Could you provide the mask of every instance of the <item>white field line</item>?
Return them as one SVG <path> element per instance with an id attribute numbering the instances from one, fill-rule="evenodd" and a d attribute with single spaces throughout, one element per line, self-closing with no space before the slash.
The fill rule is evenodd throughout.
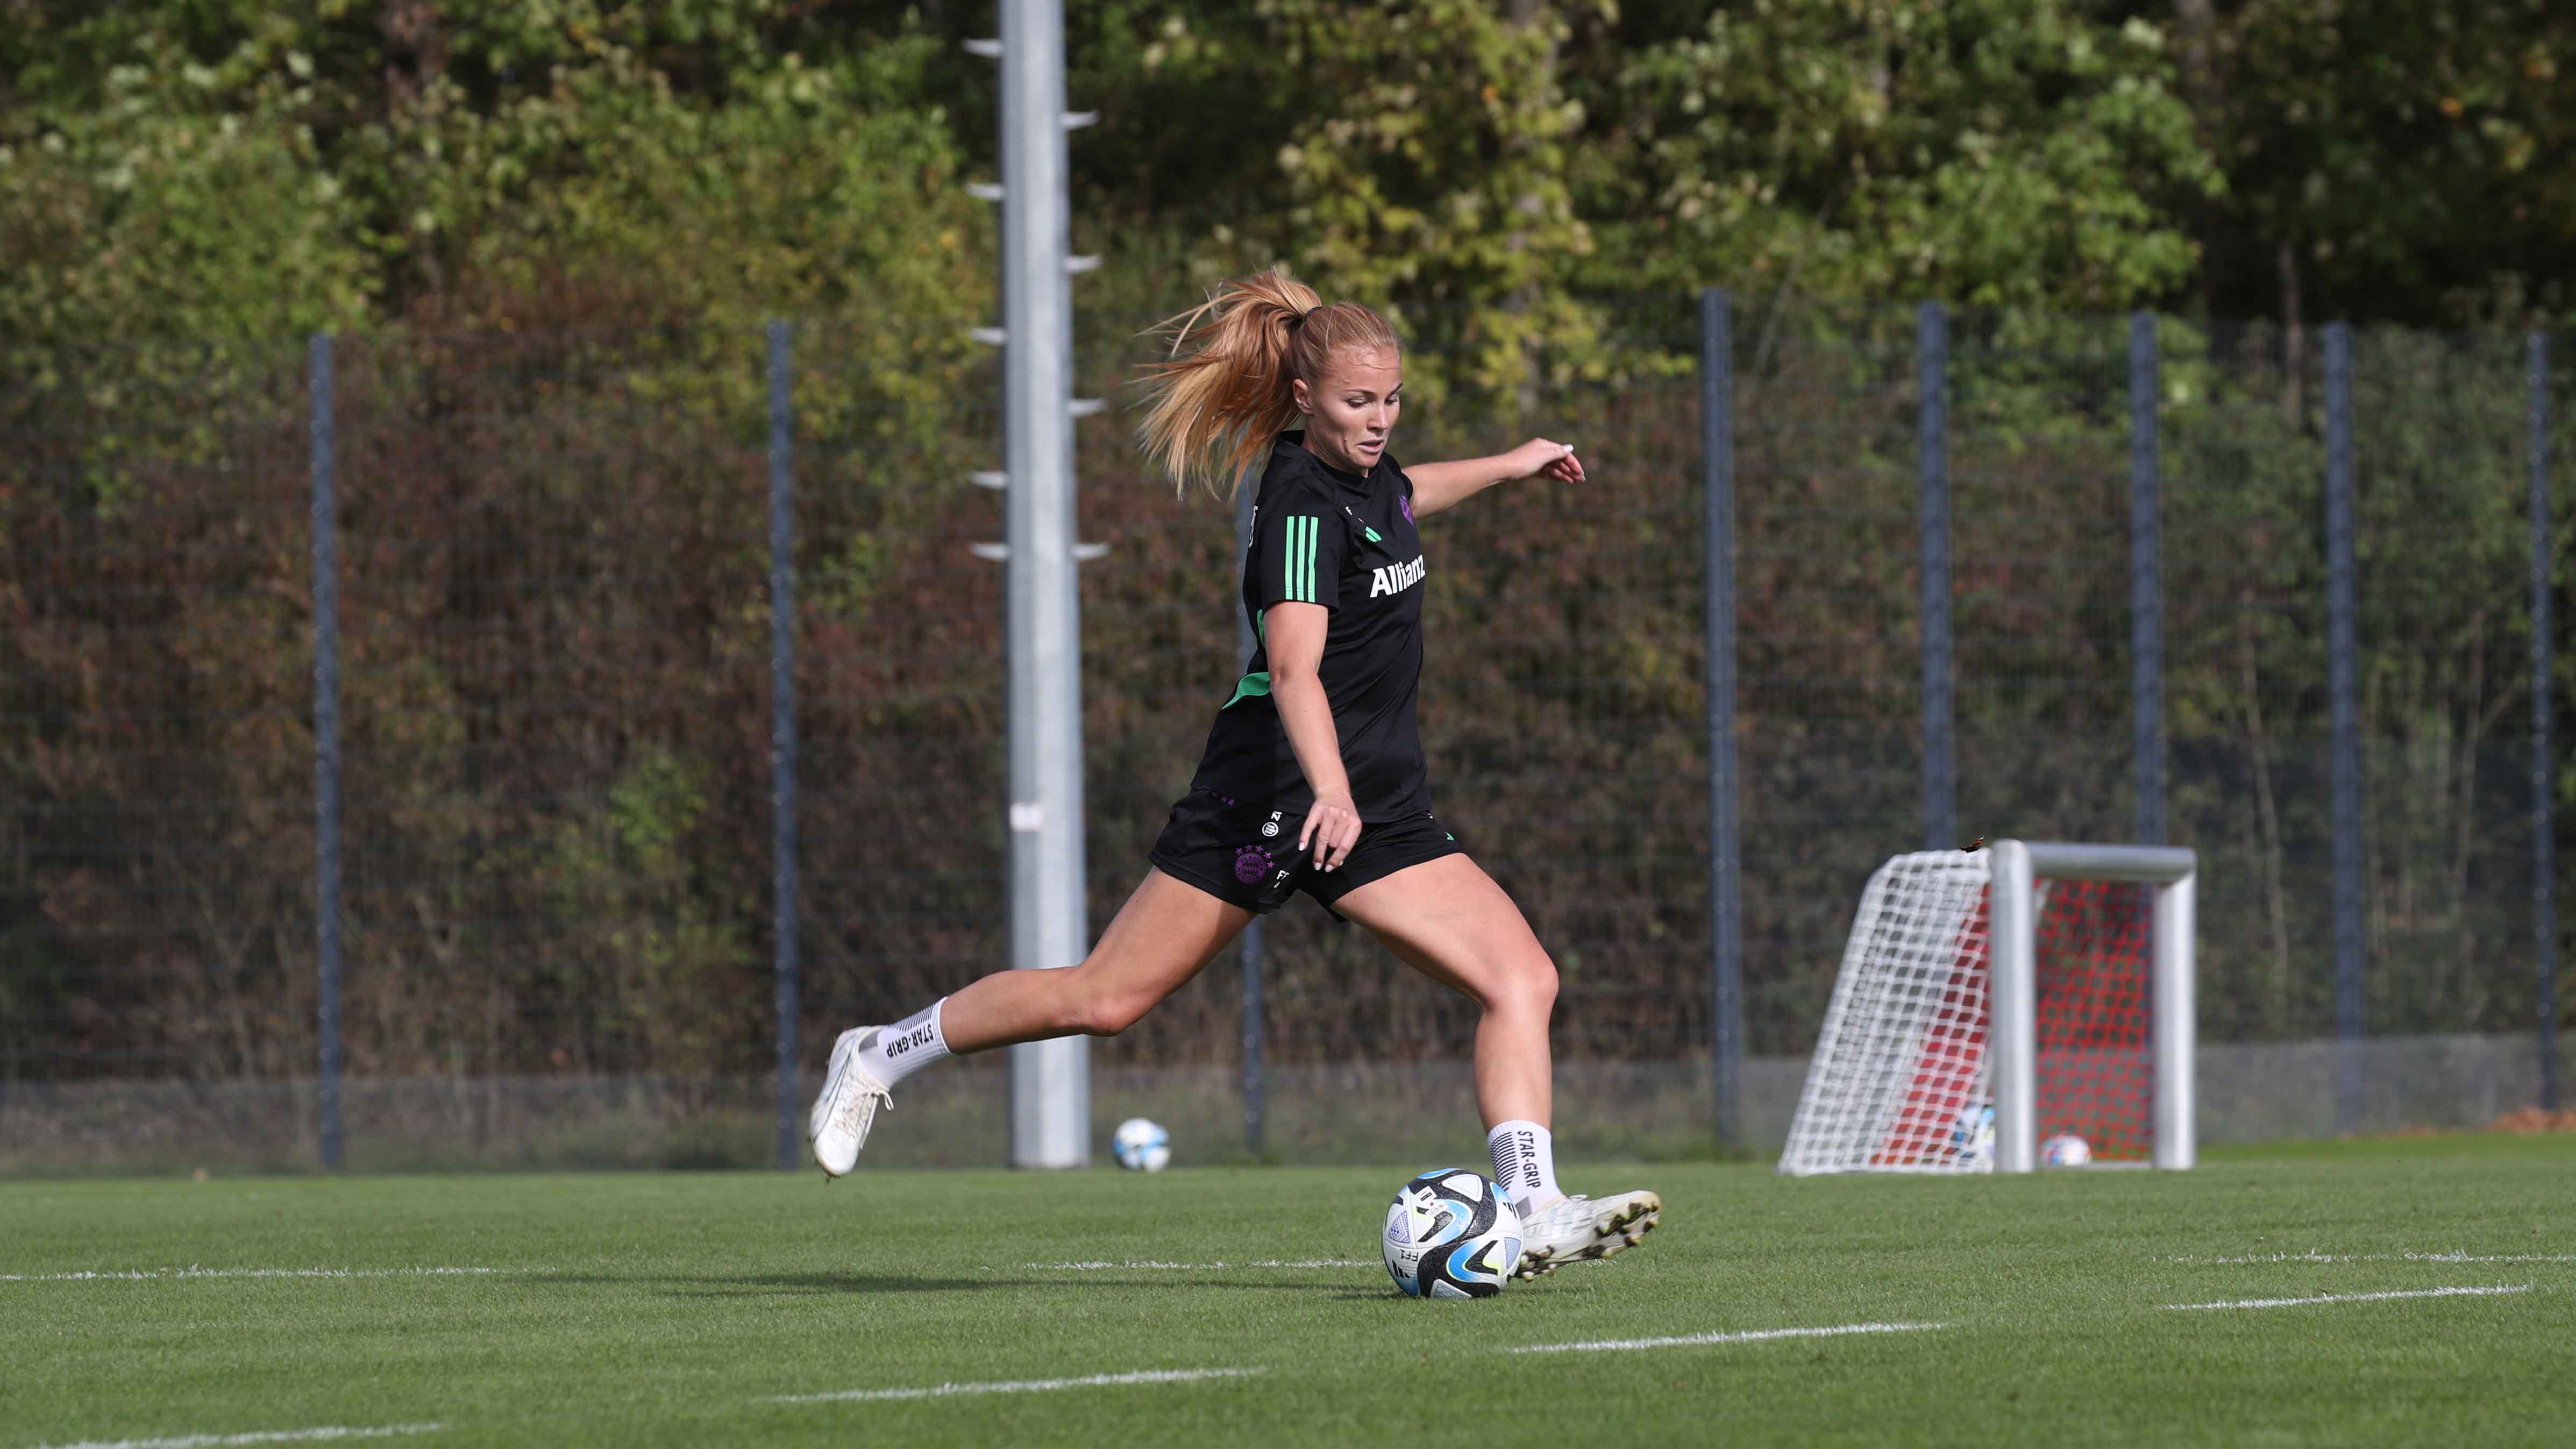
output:
<path id="1" fill-rule="evenodd" d="M 308 1429 L 93 1441 L 53 1446 L 39 1446 L 39 1449 L 213 1449 L 217 1446 L 227 1446 L 395 1437 L 436 1432 L 444 1426 L 438 1422 L 363 1427 L 327 1426 Z"/>
<path id="2" fill-rule="evenodd" d="M 2295 1263 L 2331 1264 L 2363 1262 L 2400 1262 L 2457 1264 L 2576 1263 L 2576 1254 L 2472 1254 L 2458 1251 L 2435 1253 L 2422 1252 L 2331 1254 L 2312 1251 L 2232 1256 L 2202 1257 L 2179 1256 L 2168 1259 L 2171 1263 L 2193 1265 L 2261 1265 Z"/>
<path id="3" fill-rule="evenodd" d="M 2526 1283 L 2517 1285 L 2461 1286 L 2341 1294 L 2329 1293 L 2294 1297 L 2166 1304 L 2160 1306 L 2168 1310 L 2247 1309 L 2412 1299 L 2515 1294 L 2532 1291 L 2535 1285 Z"/>
<path id="4" fill-rule="evenodd" d="M 1930 1331 L 1951 1326 L 1943 1323 L 1910 1323 L 1874 1322 L 1836 1326 L 1705 1333 L 1693 1335 L 1523 1346 L 1510 1350 L 1515 1353 L 1540 1353 L 1638 1350 L 1659 1348 L 1761 1342 L 1776 1340 Z"/>
<path id="5" fill-rule="evenodd" d="M 149 1281 L 195 1279 L 277 1278 L 345 1279 L 420 1276 L 460 1276 L 513 1274 L 542 1271 L 485 1267 L 419 1267 L 372 1269 L 296 1268 L 208 1268 L 192 1266 L 186 1268 L 84 1271 L 42 1274 L 0 1274 L 0 1282 L 120 1281 Z"/>
<path id="6" fill-rule="evenodd" d="M 1253 1269 L 1309 1269 L 1377 1266 L 1365 1260 L 1326 1258 L 1295 1260 L 1262 1259 L 1231 1262 L 1186 1263 L 1152 1260 L 1107 1261 L 1102 1260 L 1023 1264 L 1026 1270 L 1088 1272 L 1134 1270 L 1183 1271 L 1207 1271 Z"/>
<path id="7" fill-rule="evenodd" d="M 1052 1379 L 969 1383 L 945 1383 L 933 1386 L 833 1392 L 772 1397 L 769 1402 L 790 1404 L 934 1399 L 954 1396 L 1048 1392 L 1077 1388 L 1166 1384 L 1254 1376 L 1266 1371 L 1260 1368 L 1215 1368 L 1145 1371 Z"/>

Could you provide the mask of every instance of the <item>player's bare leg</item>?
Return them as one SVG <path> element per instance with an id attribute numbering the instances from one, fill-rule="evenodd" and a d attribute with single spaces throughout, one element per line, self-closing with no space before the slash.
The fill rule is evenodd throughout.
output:
<path id="1" fill-rule="evenodd" d="M 945 999 L 943 1019 L 950 1050 L 961 1053 L 1074 1034 L 1116 1036 L 1191 979 L 1240 934 L 1254 914 L 1152 868 L 1080 965 L 1058 971 L 1005 970 L 986 976 Z"/>
<path id="2" fill-rule="evenodd" d="M 1058 970 L 1005 970 L 988 975 L 902 1023 L 854 1028 L 836 1039 L 822 1091 L 812 1109 L 808 1137 L 827 1177 L 851 1171 L 880 1108 L 890 1104 L 891 1087 L 904 1075 L 943 1056 L 1068 1035 L 1116 1035 L 1189 980 L 1242 931 L 1252 913 L 1151 869 L 1082 964 Z"/>
<path id="3" fill-rule="evenodd" d="M 1450 855 L 1409 867 L 1343 895 L 1334 908 L 1366 927 L 1403 960 L 1475 1001 L 1483 1011 L 1475 1041 L 1475 1076 L 1480 1109 L 1490 1132 L 1498 1179 L 1512 1194 L 1524 1220 L 1525 1246 L 1517 1277 L 1543 1274 L 1566 1261 L 1610 1256 L 1633 1245 L 1656 1225 L 1662 1204 L 1653 1192 L 1631 1192 L 1604 1199 L 1565 1196 L 1556 1184 L 1548 1123 L 1552 1106 L 1552 1060 L 1546 1032 L 1558 989 L 1556 968 L 1515 904 L 1467 855 Z"/>
<path id="4" fill-rule="evenodd" d="M 1333 909 L 1365 927 L 1405 962 L 1475 1001 L 1483 1013 L 1475 1035 L 1474 1072 L 1479 1106 L 1488 1126 L 1515 1119 L 1547 1124 L 1552 1112 L 1552 1076 L 1548 1029 L 1557 993 L 1557 969 L 1509 896 L 1466 855 L 1460 853 L 1413 865 L 1342 895 Z"/>

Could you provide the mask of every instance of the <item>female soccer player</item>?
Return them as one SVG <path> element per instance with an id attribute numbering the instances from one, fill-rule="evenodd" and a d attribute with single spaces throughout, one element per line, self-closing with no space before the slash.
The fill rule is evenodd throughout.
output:
<path id="1" fill-rule="evenodd" d="M 1558 973 L 1517 908 L 1434 816 L 1416 720 L 1425 564 L 1414 524 L 1500 482 L 1539 476 L 1579 485 L 1586 475 L 1570 446 L 1536 438 L 1501 456 L 1402 467 L 1385 450 L 1402 408 L 1401 347 L 1386 321 L 1360 304 L 1321 305 L 1312 291 L 1276 269 L 1221 286 L 1206 305 L 1171 321 L 1172 357 L 1151 369 L 1143 446 L 1183 492 L 1196 479 L 1218 492 L 1266 454 L 1241 589 L 1261 641 L 1215 720 L 1196 776 L 1149 854 L 1151 869 L 1086 958 L 1071 969 L 996 971 L 894 1025 L 856 1027 L 837 1038 L 809 1129 L 815 1156 L 828 1176 L 849 1172 L 891 1087 L 942 1057 L 1070 1034 L 1117 1035 L 1198 973 L 1252 921 L 1301 891 L 1370 931 L 1399 958 L 1479 1005 L 1473 1075 L 1497 1181 L 1510 1193 L 1527 1232 L 1516 1277 L 1625 1250 L 1656 1224 L 1660 1198 L 1643 1190 L 1594 1201 L 1559 1189 L 1552 1156 L 1549 1023 Z"/>

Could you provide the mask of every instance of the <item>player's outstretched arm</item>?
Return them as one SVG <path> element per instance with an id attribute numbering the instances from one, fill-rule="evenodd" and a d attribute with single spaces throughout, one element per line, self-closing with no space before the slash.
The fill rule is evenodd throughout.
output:
<path id="1" fill-rule="evenodd" d="M 1404 470 L 1414 488 L 1413 511 L 1416 518 L 1443 511 L 1492 485 L 1543 474 L 1560 482 L 1584 483 L 1585 472 L 1571 445 L 1535 437 L 1507 453 L 1471 459 L 1408 465 Z"/>

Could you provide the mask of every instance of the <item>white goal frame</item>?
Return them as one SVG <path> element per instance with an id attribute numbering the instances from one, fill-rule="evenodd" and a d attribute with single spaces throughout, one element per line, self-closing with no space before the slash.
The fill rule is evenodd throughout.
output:
<path id="1" fill-rule="evenodd" d="M 2184 1170 L 2196 1164 L 2194 1061 L 2196 1051 L 2195 910 L 2196 854 L 2189 848 L 2002 840 L 1980 852 L 1934 852 L 1890 860 L 1865 895 L 1779 1169 L 1784 1174 L 1869 1170 L 1960 1171 L 1976 1167 L 1868 1168 L 1816 1149 L 1812 1139 L 1847 1129 L 1829 1099 L 1849 1093 L 1849 1084 L 1829 1083 L 1831 1073 L 1869 1064 L 1842 1060 L 1837 1050 L 1854 997 L 1869 993 L 1871 908 L 1881 903 L 1881 881 L 1898 864 L 1928 866 L 1953 875 L 1982 867 L 1986 876 L 1988 992 L 1986 1042 L 1978 1070 L 1994 1106 L 1995 1147 L 1983 1166 L 1997 1172 L 2026 1173 L 2036 1170 L 2039 880 L 2138 882 L 2154 888 L 2150 931 L 2152 1167 Z M 1974 908 L 1954 929 L 1965 934 Z"/>

